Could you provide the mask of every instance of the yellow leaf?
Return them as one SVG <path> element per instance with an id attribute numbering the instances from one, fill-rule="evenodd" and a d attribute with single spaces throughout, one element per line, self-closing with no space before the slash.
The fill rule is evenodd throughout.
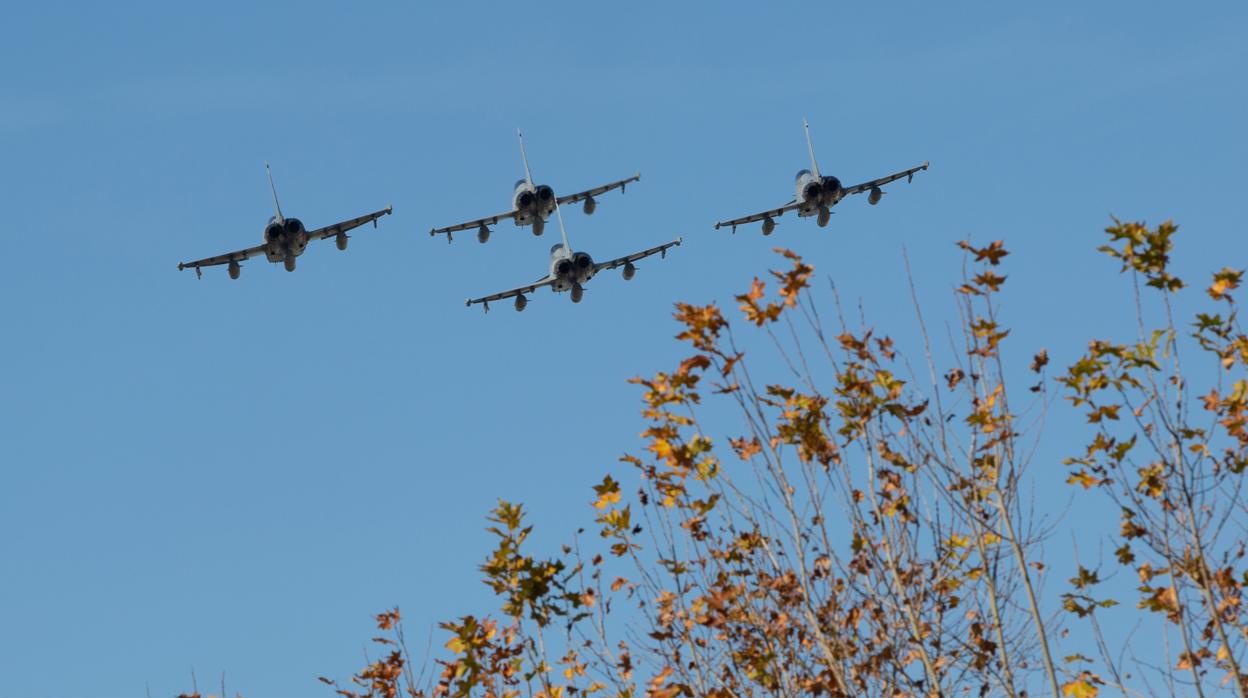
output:
<path id="1" fill-rule="evenodd" d="M 601 485 L 595 485 L 593 488 L 598 497 L 593 506 L 599 509 L 604 509 L 611 505 L 619 502 L 621 497 L 619 485 L 612 477 L 605 476 Z"/>
<path id="2" fill-rule="evenodd" d="M 1077 484 L 1081 486 L 1085 489 L 1089 489 L 1102 481 L 1093 476 L 1084 469 L 1070 475 L 1065 482 L 1068 484 Z"/>
<path id="3" fill-rule="evenodd" d="M 1069 682 L 1063 685 L 1063 695 L 1069 698 L 1094 698 L 1099 694 L 1099 689 L 1094 685 L 1085 680 L 1082 679 Z"/>

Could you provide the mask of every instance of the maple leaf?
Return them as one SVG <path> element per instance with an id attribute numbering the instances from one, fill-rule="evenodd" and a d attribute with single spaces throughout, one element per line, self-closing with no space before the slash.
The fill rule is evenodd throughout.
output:
<path id="1" fill-rule="evenodd" d="M 1099 693 L 1099 689 L 1092 681 L 1082 678 L 1065 683 L 1062 687 L 1063 695 L 1067 698 L 1095 698 Z M 1083 675 L 1088 675 L 1086 671 Z"/>
<path id="2" fill-rule="evenodd" d="M 619 483 L 609 476 L 604 476 L 603 482 L 599 485 L 592 486 L 598 497 L 593 506 L 598 509 L 606 509 L 607 507 L 619 502 L 621 498 Z"/>
<path id="3" fill-rule="evenodd" d="M 1215 300 L 1224 300 L 1229 303 L 1233 302 L 1231 297 L 1227 295 L 1229 291 L 1236 289 L 1239 285 L 1243 274 L 1242 270 L 1237 271 L 1229 268 L 1223 268 L 1222 270 L 1213 274 L 1213 282 L 1206 291 L 1211 298 Z"/>
<path id="4" fill-rule="evenodd" d="M 378 628 L 382 630 L 390 630 L 401 619 L 398 608 L 394 609 L 375 616 L 377 622 Z"/>
<path id="5" fill-rule="evenodd" d="M 1032 364 L 1030 365 L 1030 369 L 1032 372 L 1039 373 L 1049 362 L 1047 351 L 1043 349 L 1034 356 Z"/>
<path id="6" fill-rule="evenodd" d="M 994 292 L 999 291 L 1001 286 L 1007 278 L 1002 275 L 997 275 L 990 271 L 986 270 L 972 278 L 974 282 L 982 287 Z"/>

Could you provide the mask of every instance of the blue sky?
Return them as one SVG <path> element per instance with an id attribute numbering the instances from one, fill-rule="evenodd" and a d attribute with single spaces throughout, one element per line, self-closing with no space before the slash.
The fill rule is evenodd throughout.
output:
<path id="1" fill-rule="evenodd" d="M 1210 268 L 1245 264 L 1240 167 L 1248 160 L 1247 9 L 1233 2 L 1187 7 L 1141 3 L 821 5 L 808 3 L 396 4 L 314 3 L 296 6 L 37 3 L 8 7 L 0 60 L 0 198 L 4 206 L 0 317 L 0 692 L 1 696 L 170 695 L 187 687 L 192 667 L 205 688 L 225 669 L 230 687 L 251 696 L 318 694 L 317 674 L 344 676 L 357 665 L 372 613 L 399 604 L 419 637 L 432 621 L 482 609 L 487 595 L 474 570 L 487 549 L 481 518 L 499 496 L 526 502 L 551 545 L 588 520 L 589 485 L 639 442 L 638 392 L 626 378 L 669 368 L 682 353 L 669 312 L 674 299 L 727 304 L 767 267 L 771 246 L 792 246 L 903 341 L 913 318 L 899 254 L 906 247 L 931 324 L 950 319 L 961 237 L 1008 241 L 1006 318 L 1020 320 L 1006 347 L 1024 364 L 1040 346 L 1065 365 L 1093 335 L 1133 331 L 1129 319 L 1105 320 L 1100 311 L 1130 309 L 1126 287 L 1095 249 L 1109 215 L 1182 224 L 1177 270 L 1199 282 Z M 504 210 L 521 167 L 513 133 L 523 127 L 535 176 L 563 193 L 641 172 L 640 184 L 603 197 L 594 216 L 566 212 L 573 244 L 606 259 L 683 235 L 686 244 L 626 284 L 614 273 L 594 279 L 581 306 L 543 291 L 525 311 L 464 309 L 463 300 L 538 278 L 552 240 L 503 224 L 485 247 L 466 234 L 450 246 L 427 235 L 429 228 Z M 237 282 L 217 268 L 198 280 L 175 263 L 256 244 L 272 207 L 261 163 L 271 161 L 284 211 L 315 227 L 393 204 L 394 215 L 359 233 L 346 254 L 319 242 L 301 258 L 296 274 L 254 259 Z M 793 172 L 806 165 L 800 122 L 809 117 L 821 169 L 853 183 L 931 160 L 931 170 L 892 187 L 880 207 L 847 200 L 825 230 L 786 215 L 770 239 L 747 227 L 733 236 L 711 224 L 790 200 Z M 1038 467 L 1059 470 L 1060 446 Z"/>

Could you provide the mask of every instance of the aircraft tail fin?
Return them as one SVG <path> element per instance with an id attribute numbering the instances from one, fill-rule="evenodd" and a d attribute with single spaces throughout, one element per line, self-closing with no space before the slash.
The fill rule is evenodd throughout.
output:
<path id="1" fill-rule="evenodd" d="M 534 185 L 533 180 L 528 162 L 523 140 L 523 136 L 521 130 L 517 129 L 518 140 L 524 166 L 526 179 L 531 189 Z"/>
<path id="2" fill-rule="evenodd" d="M 812 174 L 816 179 L 821 177 L 817 164 L 813 148 L 809 125 L 807 120 L 803 118 L 806 142 L 811 163 Z"/>
<path id="3" fill-rule="evenodd" d="M 268 162 L 266 160 L 265 164 L 266 172 L 274 200 L 276 212 L 276 218 L 279 223 L 284 223 L 284 217 L 280 209 L 280 205 L 271 173 L 271 170 Z"/>
<path id="4" fill-rule="evenodd" d="M 568 254 L 572 253 L 567 233 L 561 213 L 561 209 L 556 199 L 555 206 L 555 210 L 559 223 L 564 249 Z"/>

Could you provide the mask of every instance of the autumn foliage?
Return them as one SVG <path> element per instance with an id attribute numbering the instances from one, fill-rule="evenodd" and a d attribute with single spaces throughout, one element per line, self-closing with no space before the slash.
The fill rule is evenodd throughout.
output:
<path id="1" fill-rule="evenodd" d="M 813 267 L 792 251 L 779 249 L 781 268 L 753 281 L 731 309 L 677 303 L 674 315 L 690 353 L 671 370 L 633 379 L 642 395 L 643 443 L 591 489 L 592 535 L 575 537 L 552 558 L 535 557 L 521 505 L 501 501 L 488 520 L 497 544 L 479 569 L 500 602 L 496 610 L 442 622 L 444 649 L 430 678 L 414 678 L 397 610 L 378 616 L 380 656 L 347 682 L 325 681 L 346 698 L 381 696 L 513 698 L 620 697 L 1051 695 L 1087 697 L 1101 692 L 1179 694 L 1248 691 L 1243 666 L 1246 511 L 1240 494 L 1248 458 L 1248 344 L 1234 300 L 1243 272 L 1220 269 L 1205 288 L 1207 309 L 1186 322 L 1173 317 L 1173 299 L 1189 288 L 1169 267 L 1177 227 L 1168 221 L 1154 228 L 1115 220 L 1103 251 L 1118 261 L 1136 297 L 1163 309 L 1157 321 L 1140 311 L 1138 337 L 1092 339 L 1085 354 L 1052 379 L 1045 348 L 1031 347 L 1002 355 L 1010 336 L 998 296 L 1008 279 L 1005 244 L 960 242 L 968 264 L 953 296 L 961 322 L 952 333 L 958 357 L 938 366 L 917 299 L 915 320 L 924 343 L 905 355 L 889 336 L 869 325 L 846 321 L 837 297 L 812 290 Z M 1121 526 L 1084 535 L 1113 542 L 1109 556 L 1063 561 L 1074 577 L 1048 580 L 1044 520 L 1063 513 L 1038 510 L 1033 488 L 1039 480 L 1066 481 L 1078 505 L 1117 510 Z M 1063 463 L 1033 460 L 1046 411 L 1075 409 L 1086 418 L 1088 433 L 1058 435 Z M 1123 657 L 1123 632 L 1106 632 L 1105 617 L 1118 626 L 1136 623 L 1169 639 L 1144 645 L 1156 655 Z M 1105 577 L 1137 579 L 1106 594 Z"/>

